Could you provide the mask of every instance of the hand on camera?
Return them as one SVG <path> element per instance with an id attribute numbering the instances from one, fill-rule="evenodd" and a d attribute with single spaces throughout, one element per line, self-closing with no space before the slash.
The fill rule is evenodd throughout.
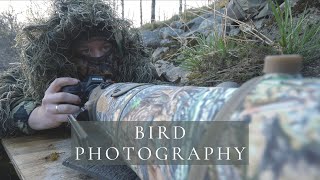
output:
<path id="1" fill-rule="evenodd" d="M 50 85 L 46 91 L 41 105 L 33 110 L 30 116 L 28 121 L 29 125 L 32 129 L 38 130 L 42 130 L 47 129 L 58 127 L 62 123 L 67 121 L 68 115 L 75 113 L 81 108 L 77 105 L 81 103 L 81 101 L 79 97 L 73 94 L 68 93 L 64 92 L 60 92 L 61 88 L 68 85 L 73 85 L 78 84 L 79 80 L 72 78 L 62 77 L 64 78 L 58 78 L 53 81 Z"/>

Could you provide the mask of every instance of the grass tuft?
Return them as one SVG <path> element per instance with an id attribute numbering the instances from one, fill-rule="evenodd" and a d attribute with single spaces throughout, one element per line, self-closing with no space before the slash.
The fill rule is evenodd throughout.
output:
<path id="1" fill-rule="evenodd" d="M 300 54 L 305 57 L 305 59 L 309 60 L 318 59 L 320 58 L 319 52 L 320 46 L 320 27 L 319 23 L 315 24 L 308 22 L 309 18 L 306 10 L 301 14 L 299 18 L 293 18 L 292 12 L 290 4 L 288 0 L 285 0 L 283 9 L 278 5 L 269 0 L 270 5 L 275 18 L 276 24 L 277 25 L 280 37 L 278 42 L 281 48 L 281 53 L 286 54 Z"/>

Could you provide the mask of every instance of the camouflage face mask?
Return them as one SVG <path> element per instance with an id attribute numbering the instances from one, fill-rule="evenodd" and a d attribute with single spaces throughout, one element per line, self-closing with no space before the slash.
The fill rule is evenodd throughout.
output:
<path id="1" fill-rule="evenodd" d="M 96 57 L 80 56 L 75 59 L 77 65 L 78 73 L 80 79 L 85 79 L 87 76 L 92 75 L 98 75 L 103 76 L 108 79 L 112 79 L 113 76 L 114 78 L 114 69 L 115 64 L 113 61 L 113 57 L 111 49 L 109 52 L 100 57 Z"/>

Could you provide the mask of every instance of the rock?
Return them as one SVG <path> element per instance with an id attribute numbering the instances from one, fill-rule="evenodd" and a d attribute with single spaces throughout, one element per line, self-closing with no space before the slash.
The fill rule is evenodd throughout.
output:
<path id="1" fill-rule="evenodd" d="M 260 19 L 267 16 L 267 15 L 271 15 L 272 13 L 271 8 L 269 4 L 266 4 L 260 11 L 258 15 L 253 18 L 256 19 Z"/>
<path id="2" fill-rule="evenodd" d="M 178 46 L 181 44 L 179 42 L 171 39 L 164 39 L 160 41 L 160 46 L 165 47 L 169 47 Z"/>
<path id="3" fill-rule="evenodd" d="M 171 21 L 170 27 L 174 28 L 175 29 L 181 29 L 184 25 L 185 24 L 179 21 L 173 21 L 172 23 Z"/>
<path id="4" fill-rule="evenodd" d="M 179 37 L 183 38 L 186 38 L 194 36 L 197 31 L 195 30 L 187 32 L 186 32 L 180 35 L 182 36 Z"/>
<path id="5" fill-rule="evenodd" d="M 236 27 L 235 27 L 231 28 L 231 29 L 228 35 L 231 36 L 235 36 L 239 34 L 240 33 L 240 29 Z"/>
<path id="6" fill-rule="evenodd" d="M 209 33 L 209 34 L 206 38 L 206 42 L 208 43 L 214 41 L 216 37 L 216 34 L 213 32 Z"/>
<path id="7" fill-rule="evenodd" d="M 228 5 L 227 6 L 227 16 L 231 18 L 232 19 L 238 20 L 242 20 L 245 19 L 245 14 L 243 14 L 241 10 L 239 8 L 241 8 L 241 6 L 239 7 L 239 5 L 233 1 L 229 1 Z M 227 21 L 234 22 L 230 20 L 229 20 Z"/>
<path id="8" fill-rule="evenodd" d="M 222 26 L 220 23 L 216 23 L 216 25 L 213 21 L 205 20 L 199 28 L 195 30 L 184 33 L 181 36 L 182 42 L 188 41 L 189 42 L 193 40 L 196 37 L 200 35 L 204 35 L 205 37 L 212 36 L 214 37 L 214 34 L 222 35 Z"/>
<path id="9" fill-rule="evenodd" d="M 210 17 L 213 17 L 213 13 L 208 13 L 206 14 L 205 14 L 190 21 L 186 24 L 187 29 L 188 27 L 187 31 L 188 30 L 192 31 L 198 29 L 199 25 L 206 19 Z"/>
<path id="10" fill-rule="evenodd" d="M 187 23 L 186 26 L 188 28 L 184 30 L 187 31 L 187 30 L 192 31 L 198 29 L 200 25 L 204 20 L 209 19 L 214 19 L 214 17 L 216 18 L 217 22 L 221 23 L 221 18 L 222 20 L 221 16 L 218 15 L 214 16 L 214 13 L 209 13 L 205 14 L 196 18 L 195 18 Z M 221 9 L 217 11 L 221 12 L 219 13 L 224 13 L 224 9 Z"/>
<path id="11" fill-rule="evenodd" d="M 144 46 L 149 47 L 156 48 L 160 46 L 160 37 L 158 32 L 156 31 L 152 31 L 146 30 L 141 32 L 143 44 Z"/>
<path id="12" fill-rule="evenodd" d="M 222 32 L 221 24 L 222 18 L 219 16 L 214 17 L 213 14 L 209 13 L 211 14 L 207 14 L 204 16 L 199 17 L 194 19 L 188 23 L 190 25 L 191 22 L 193 22 L 196 24 L 197 24 L 201 21 L 199 20 L 202 19 L 200 24 L 198 25 L 192 25 L 192 26 L 191 30 L 182 34 L 181 35 L 182 38 L 189 38 L 201 34 L 205 36 L 207 36 L 211 34 L 214 31 L 218 32 L 218 34 L 221 34 Z M 204 19 L 200 17 L 202 17 L 207 17 Z"/>
<path id="13" fill-rule="evenodd" d="M 198 32 L 202 34 L 206 37 L 212 35 L 212 34 L 216 34 L 220 36 L 222 35 L 223 29 L 221 24 L 217 24 L 215 25 L 214 25 L 213 29 L 208 29 L 210 28 L 204 29 L 199 29 Z"/>
<path id="14" fill-rule="evenodd" d="M 160 77 L 163 76 L 165 76 L 168 81 L 173 82 L 177 82 L 180 78 L 180 83 L 186 83 L 188 80 L 187 76 L 189 75 L 189 72 L 178 66 L 177 67 L 175 66 L 171 63 L 166 61 L 160 60 L 155 63 L 156 69 L 157 72 Z"/>
<path id="15" fill-rule="evenodd" d="M 247 1 L 249 0 L 238 1 L 238 2 L 234 0 L 229 2 L 227 6 L 227 16 L 233 19 L 239 20 L 243 20 L 249 17 L 251 18 L 252 17 L 255 19 L 259 19 L 267 16 L 268 15 L 272 14 L 271 8 L 267 0 L 259 0 Z M 293 0 L 289 0 L 291 1 Z"/>
<path id="16" fill-rule="evenodd" d="M 176 61 L 180 61 L 184 59 L 186 57 L 184 55 L 180 54 L 181 55 L 177 56 Z"/>
<path id="17" fill-rule="evenodd" d="M 180 35 L 179 40 L 183 46 L 192 46 L 196 44 L 196 41 L 197 35 L 200 35 L 196 33 L 199 33 L 195 31 L 189 31 L 191 32 L 186 32 Z"/>
<path id="18" fill-rule="evenodd" d="M 217 16 L 214 18 L 213 16 L 209 18 L 204 20 L 203 21 L 199 26 L 198 29 L 214 29 L 215 24 L 221 24 L 222 18 L 218 16 Z"/>
<path id="19" fill-rule="evenodd" d="M 162 60 L 158 60 L 155 64 L 156 69 L 159 76 L 168 69 L 169 66 L 170 68 L 170 63 L 166 61 Z"/>
<path id="20" fill-rule="evenodd" d="M 174 37 L 176 37 L 183 33 L 184 33 L 184 31 L 180 29 L 174 29 L 170 27 L 164 27 L 160 29 L 159 32 L 160 36 L 164 39 L 168 39 Z"/>
<path id="21" fill-rule="evenodd" d="M 214 31 L 210 31 L 206 37 L 206 42 L 208 42 L 208 43 L 215 40 L 216 36 L 222 36 L 222 30 L 218 31 L 218 30 Z M 221 27 L 220 28 L 221 30 Z"/>
<path id="22" fill-rule="evenodd" d="M 152 61 L 154 62 L 159 59 L 161 59 L 162 55 L 168 51 L 169 49 L 169 47 L 158 47 L 153 53 L 151 59 L 152 57 Z"/>
<path id="23" fill-rule="evenodd" d="M 262 19 L 255 21 L 254 24 L 257 30 L 261 29 L 264 25 L 266 21 L 266 19 Z"/>
<path id="24" fill-rule="evenodd" d="M 239 29 L 243 32 L 245 32 L 249 33 L 253 31 L 254 28 L 255 30 L 255 28 L 254 24 L 248 23 L 244 23 L 239 25 Z"/>
<path id="25" fill-rule="evenodd" d="M 217 85 L 216 87 L 229 88 L 237 88 L 241 86 L 237 83 L 232 81 L 225 81 L 227 82 L 223 82 Z"/>

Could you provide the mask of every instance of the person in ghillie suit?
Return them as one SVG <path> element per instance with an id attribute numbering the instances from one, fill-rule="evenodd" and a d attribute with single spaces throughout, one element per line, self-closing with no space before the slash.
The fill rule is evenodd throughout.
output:
<path id="1" fill-rule="evenodd" d="M 31 25 L 23 29 L 23 31 L 18 37 L 18 46 L 22 49 L 21 66 L 11 69 L 3 74 L 0 80 L 0 120 L 1 124 L 0 133 L 0 137 L 17 134 L 18 133 L 31 134 L 36 130 L 48 129 L 56 127 L 62 123 L 67 121 L 67 115 L 75 112 L 79 110 L 80 97 L 69 93 L 59 92 L 63 86 L 76 84 L 90 74 L 101 75 L 111 79 L 116 82 L 149 82 L 154 80 L 156 76 L 154 69 L 144 51 L 139 33 L 130 28 L 131 23 L 118 17 L 111 7 L 99 0 L 90 1 L 84 0 L 58 0 L 54 2 L 54 11 L 48 20 L 37 25 Z"/>

